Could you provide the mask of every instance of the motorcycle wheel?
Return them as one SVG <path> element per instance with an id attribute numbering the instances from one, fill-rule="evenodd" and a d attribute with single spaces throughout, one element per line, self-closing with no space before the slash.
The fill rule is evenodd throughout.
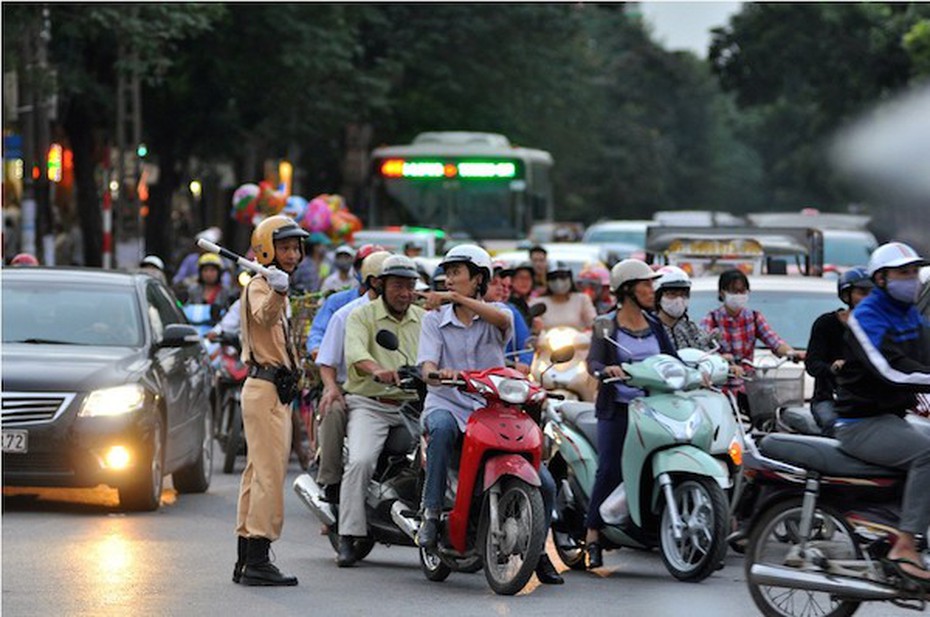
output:
<path id="1" fill-rule="evenodd" d="M 230 396 L 226 401 L 223 415 L 224 425 L 226 429 L 226 437 L 224 451 L 223 473 L 230 474 L 234 472 L 236 459 L 239 453 L 242 430 L 242 424 L 241 407 L 234 397 Z"/>
<path id="2" fill-rule="evenodd" d="M 745 560 L 745 573 L 751 596 L 758 609 L 767 617 L 798 617 L 802 616 L 825 617 L 850 617 L 858 608 L 861 602 L 840 599 L 828 593 L 781 587 L 753 584 L 750 574 L 753 565 L 759 563 L 785 567 L 786 556 L 799 542 L 798 530 L 802 511 L 802 498 L 795 498 L 778 503 L 761 516 L 754 527 L 747 549 Z M 814 546 L 830 559 L 862 559 L 862 553 L 855 539 L 853 531 L 840 514 L 827 505 L 818 504 L 814 514 L 812 538 L 807 546 Z"/>
<path id="3" fill-rule="evenodd" d="M 500 538 L 490 533 L 490 499 L 486 498 L 483 506 L 476 544 L 482 552 L 486 579 L 494 592 L 500 595 L 514 595 L 524 587 L 533 573 L 544 547 L 547 533 L 544 518 L 544 508 L 540 490 L 514 477 L 506 477 L 502 482 L 497 515 Z"/>
<path id="4" fill-rule="evenodd" d="M 671 574 L 678 580 L 696 582 L 703 580 L 712 574 L 725 557 L 727 546 L 726 540 L 728 519 L 726 497 L 718 484 L 709 478 L 697 477 L 674 483 L 673 494 L 679 514 L 686 524 L 681 541 L 674 537 L 671 517 L 666 503 L 663 508 L 660 526 L 660 547 L 663 561 Z"/>
<path id="5" fill-rule="evenodd" d="M 419 547 L 419 556 L 421 568 L 425 576 L 429 581 L 436 582 L 443 582 L 451 573 L 451 568 L 443 562 L 437 554 L 422 547 Z"/>
<path id="6" fill-rule="evenodd" d="M 374 548 L 375 542 L 372 538 L 368 537 L 363 538 L 356 538 L 354 542 L 356 558 L 360 561 L 367 557 Z M 338 553 L 339 539 L 338 531 L 331 528 L 328 534 L 328 538 L 334 551 Z"/>
<path id="7" fill-rule="evenodd" d="M 581 571 L 586 569 L 586 556 L 584 542 L 574 537 L 570 534 L 553 530 L 553 539 L 556 549 L 557 554 L 563 563 L 572 570 Z"/>

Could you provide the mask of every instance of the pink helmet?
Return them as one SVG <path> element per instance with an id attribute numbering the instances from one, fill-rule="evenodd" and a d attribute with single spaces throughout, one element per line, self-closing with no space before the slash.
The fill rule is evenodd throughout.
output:
<path id="1" fill-rule="evenodd" d="M 605 267 L 599 264 L 584 266 L 578 277 L 578 282 L 594 282 L 598 283 L 602 286 L 610 286 L 610 271 Z"/>
<path id="2" fill-rule="evenodd" d="M 36 257 L 28 253 L 20 253 L 13 257 L 10 263 L 11 266 L 38 266 L 39 262 Z"/>

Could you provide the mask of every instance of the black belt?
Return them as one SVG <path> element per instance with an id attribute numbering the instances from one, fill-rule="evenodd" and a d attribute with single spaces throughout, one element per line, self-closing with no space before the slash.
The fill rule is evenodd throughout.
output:
<path id="1" fill-rule="evenodd" d="M 248 377 L 256 378 L 274 383 L 275 381 L 275 375 L 279 367 L 264 367 L 257 365 L 250 365 L 248 372 Z"/>

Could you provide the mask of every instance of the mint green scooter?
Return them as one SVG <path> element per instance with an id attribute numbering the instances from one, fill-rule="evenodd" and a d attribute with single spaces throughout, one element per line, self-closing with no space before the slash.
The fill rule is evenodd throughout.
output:
<path id="1" fill-rule="evenodd" d="M 648 550 L 659 546 L 666 568 L 675 578 L 685 581 L 701 581 L 715 571 L 722 562 L 727 548 L 728 501 L 724 490 L 729 489 L 740 460 L 726 461 L 727 453 L 710 454 L 733 419 L 729 401 L 724 394 L 705 387 L 706 381 L 719 384 L 727 380 L 727 363 L 717 355 L 707 354 L 689 365 L 669 355 L 657 355 L 641 362 L 622 365 L 629 385 L 645 389 L 648 393 L 629 404 L 629 424 L 622 457 L 623 483 L 599 508 L 607 525 L 601 532 L 603 549 L 625 547 Z M 556 513 L 552 525 L 556 547 L 561 559 L 572 569 L 585 569 L 585 518 L 597 468 L 596 423 L 593 403 L 566 402 L 548 406 L 544 430 L 549 442 L 549 468 L 557 483 Z M 733 459 L 739 459 L 738 446 L 730 449 Z"/>

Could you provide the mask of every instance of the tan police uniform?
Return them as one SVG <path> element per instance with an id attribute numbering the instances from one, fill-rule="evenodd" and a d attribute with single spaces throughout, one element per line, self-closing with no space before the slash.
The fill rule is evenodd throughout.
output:
<path id="1" fill-rule="evenodd" d="M 247 464 L 242 476 L 239 495 L 236 533 L 242 537 L 275 540 L 280 537 L 283 524 L 284 502 L 284 484 L 291 447 L 292 430 L 290 405 L 283 404 L 279 399 L 276 385 L 271 380 L 250 376 L 245 381 L 242 390 L 242 415 L 247 445 Z M 267 370 L 267 374 L 273 373 L 274 368 L 284 366 L 292 368 L 294 364 L 286 313 L 287 295 L 273 291 L 264 277 L 256 276 L 249 282 L 242 295 L 241 316 L 242 360 L 252 368 L 257 366 Z"/>

